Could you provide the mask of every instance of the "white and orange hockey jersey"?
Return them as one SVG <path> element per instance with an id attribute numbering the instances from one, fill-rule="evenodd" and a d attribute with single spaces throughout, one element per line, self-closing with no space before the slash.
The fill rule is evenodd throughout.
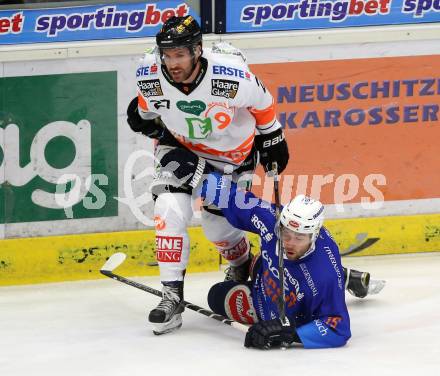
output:
<path id="1" fill-rule="evenodd" d="M 282 127 L 276 118 L 273 97 L 260 81 L 252 74 L 239 51 L 231 46 L 216 46 L 205 50 L 203 54 L 204 62 L 202 70 L 193 84 L 190 92 L 186 93 L 178 88 L 161 68 L 160 60 L 153 49 L 145 54 L 137 71 L 137 87 L 139 112 L 143 118 L 150 118 L 159 115 L 169 130 L 179 142 L 214 166 L 221 169 L 227 164 L 237 167 L 244 161 L 251 151 L 255 135 L 270 133 Z"/>

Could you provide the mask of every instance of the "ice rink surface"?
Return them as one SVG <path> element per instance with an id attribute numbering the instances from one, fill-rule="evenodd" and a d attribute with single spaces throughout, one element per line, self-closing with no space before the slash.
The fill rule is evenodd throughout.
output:
<path id="1" fill-rule="evenodd" d="M 440 374 L 440 254 L 423 254 L 344 258 L 343 265 L 371 272 L 372 278 L 387 280 L 387 287 L 378 295 L 358 300 L 347 293 L 347 303 L 351 317 L 352 338 L 345 347 L 336 349 L 311 350 L 297 349 L 260 351 L 243 348 L 243 333 L 190 310 L 185 310 L 183 327 L 176 332 L 161 336 L 154 336 L 147 324 L 146 313 L 158 303 L 158 298 L 145 292 L 109 279 L 105 280 L 0 288 L 0 376 L 73 376 L 222 375 L 327 376 L 334 375 L 367 376 L 398 375 L 435 376 Z M 222 272 L 187 275 L 184 299 L 207 308 L 206 297 L 209 286 L 224 278 Z M 153 287 L 160 288 L 158 277 L 135 278 Z"/>

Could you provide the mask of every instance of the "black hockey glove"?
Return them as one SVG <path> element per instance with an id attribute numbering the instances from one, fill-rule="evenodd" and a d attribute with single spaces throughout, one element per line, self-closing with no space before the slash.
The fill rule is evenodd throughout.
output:
<path id="1" fill-rule="evenodd" d="M 260 349 L 266 349 L 279 347 L 283 344 L 288 345 L 294 342 L 301 343 L 294 324 L 292 322 L 287 326 L 283 326 L 280 319 L 273 319 L 266 321 L 261 321 L 251 326 L 246 334 L 244 346 L 247 347 L 254 347 Z"/>
<path id="2" fill-rule="evenodd" d="M 156 180 L 156 184 L 153 181 L 153 185 L 164 185 L 160 182 L 162 182 L 166 185 L 170 185 L 181 188 L 187 188 L 190 192 L 200 183 L 204 175 L 208 174 L 210 172 L 211 168 L 204 159 L 200 158 L 190 151 L 182 148 L 174 148 L 164 155 L 160 161 L 160 168 Z"/>
<path id="3" fill-rule="evenodd" d="M 139 114 L 138 109 L 138 100 L 136 96 L 130 103 L 127 109 L 127 122 L 131 128 L 135 132 L 140 132 L 146 136 L 150 138 L 159 139 L 162 137 L 164 130 L 164 126 L 159 116 L 153 119 L 147 120 L 142 119 Z"/>
<path id="4" fill-rule="evenodd" d="M 260 155 L 260 162 L 266 172 L 272 171 L 272 163 L 277 162 L 278 169 L 278 173 L 281 173 L 286 168 L 289 158 L 288 146 L 283 133 L 281 128 L 269 134 L 257 135 L 255 138 L 255 145 Z"/>

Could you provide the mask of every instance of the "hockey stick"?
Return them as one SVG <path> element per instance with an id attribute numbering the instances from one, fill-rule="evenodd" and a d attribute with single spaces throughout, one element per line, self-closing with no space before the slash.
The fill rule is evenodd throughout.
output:
<path id="1" fill-rule="evenodd" d="M 112 255 L 102 267 L 99 271 L 104 275 L 123 283 L 147 292 L 162 298 L 162 292 L 148 286 L 126 278 L 117 274 L 113 273 L 113 270 L 123 263 L 126 257 L 124 253 L 120 252 Z M 208 317 L 214 319 L 241 331 L 246 333 L 248 330 L 248 326 L 227 318 L 223 316 L 186 301 L 183 302 L 185 307 Z"/>
<path id="2" fill-rule="evenodd" d="M 278 305 L 278 309 L 281 322 L 284 326 L 290 325 L 288 321 L 285 314 L 285 302 L 284 293 L 285 289 L 284 266 L 284 253 L 281 236 L 280 211 L 279 181 L 279 177 L 278 173 L 277 162 L 272 162 L 272 171 L 274 179 L 275 210 L 278 227 L 277 231 L 278 257 L 278 269 L 280 284 L 281 292 L 278 297 L 277 301 Z"/>

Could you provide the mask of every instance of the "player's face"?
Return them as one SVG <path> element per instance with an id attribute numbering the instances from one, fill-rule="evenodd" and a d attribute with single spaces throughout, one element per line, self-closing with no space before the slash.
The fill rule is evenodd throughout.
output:
<path id="1" fill-rule="evenodd" d="M 286 255 L 289 260 L 296 260 L 305 254 L 310 247 L 311 241 L 311 234 L 303 234 L 292 231 L 282 226 L 281 233 L 281 238 L 283 245 L 284 251 Z"/>
<path id="2" fill-rule="evenodd" d="M 188 48 L 185 47 L 181 48 L 177 48 L 163 49 L 162 54 L 162 60 L 166 67 L 173 80 L 178 83 L 184 82 L 191 76 L 193 64 L 192 59 L 193 58 Z"/>

